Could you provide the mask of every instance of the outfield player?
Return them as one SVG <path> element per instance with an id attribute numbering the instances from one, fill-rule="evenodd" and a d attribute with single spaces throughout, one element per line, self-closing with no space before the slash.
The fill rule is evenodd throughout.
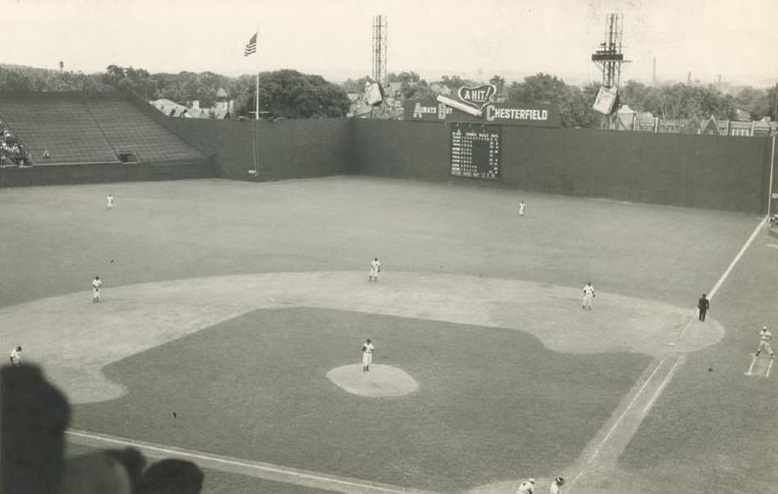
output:
<path id="1" fill-rule="evenodd" d="M 369 277 L 369 281 L 378 281 L 378 275 L 381 271 L 381 264 L 376 256 L 371 263 L 371 267 Z"/>
<path id="2" fill-rule="evenodd" d="M 102 280 L 100 280 L 99 276 L 95 276 L 95 277 L 91 284 L 92 288 L 93 298 L 93 302 L 99 302 L 100 300 L 100 289 L 102 285 Z"/>
<path id="3" fill-rule="evenodd" d="M 372 355 L 375 349 L 375 348 L 370 339 L 368 338 L 363 344 L 361 348 L 362 354 L 362 368 L 363 372 L 368 372 L 370 365 L 372 362 Z"/>
<path id="4" fill-rule="evenodd" d="M 759 356 L 762 350 L 766 350 L 768 353 L 771 359 L 776 358 L 769 342 L 772 338 L 772 333 L 768 330 L 767 326 L 763 326 L 762 330 L 759 333 L 760 341 L 757 349 L 755 355 L 757 357 Z"/>
<path id="5" fill-rule="evenodd" d="M 516 494 L 533 494 L 535 486 L 535 478 L 529 478 L 521 483 L 516 492 Z"/>
<path id="6" fill-rule="evenodd" d="M 113 208 L 114 200 L 114 198 L 112 194 L 110 192 L 107 196 L 106 201 L 106 205 L 109 210 Z"/>
<path id="7" fill-rule="evenodd" d="M 10 360 L 11 364 L 12 365 L 16 366 L 21 365 L 21 357 L 22 347 L 18 346 L 11 352 L 10 356 Z"/>
<path id="8" fill-rule="evenodd" d="M 550 487 L 550 494 L 560 494 L 561 492 L 561 486 L 564 484 L 565 480 L 563 477 L 559 477 L 555 478 Z"/>
<path id="9" fill-rule="evenodd" d="M 583 289 L 582 309 L 588 310 L 592 310 L 592 302 L 596 295 L 593 287 L 591 283 L 592 282 L 588 282 Z"/>
<path id="10" fill-rule="evenodd" d="M 524 201 L 521 201 L 518 208 L 519 216 L 522 217 L 524 216 L 526 209 L 526 205 Z"/>

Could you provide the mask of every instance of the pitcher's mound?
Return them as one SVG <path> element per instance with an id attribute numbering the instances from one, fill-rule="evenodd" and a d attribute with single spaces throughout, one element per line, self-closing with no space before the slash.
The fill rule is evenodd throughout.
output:
<path id="1" fill-rule="evenodd" d="M 411 376 L 401 369 L 385 365 L 370 365 L 370 372 L 363 372 L 360 364 L 336 367 L 327 373 L 327 377 L 336 385 L 347 392 L 363 396 L 374 397 L 399 397 L 410 393 L 418 389 L 418 384 Z"/>

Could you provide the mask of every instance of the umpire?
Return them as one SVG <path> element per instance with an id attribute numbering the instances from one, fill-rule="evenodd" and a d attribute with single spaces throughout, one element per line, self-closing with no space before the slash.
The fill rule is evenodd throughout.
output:
<path id="1" fill-rule="evenodd" d="M 710 307 L 710 301 L 706 298 L 706 294 L 702 294 L 702 297 L 698 301 L 699 317 L 699 321 L 705 321 L 706 313 Z"/>

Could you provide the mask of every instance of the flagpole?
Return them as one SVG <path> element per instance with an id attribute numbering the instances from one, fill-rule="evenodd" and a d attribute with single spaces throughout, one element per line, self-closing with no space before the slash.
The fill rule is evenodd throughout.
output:
<path id="1" fill-rule="evenodd" d="M 257 40 L 257 48 L 256 52 L 257 62 L 256 66 L 257 74 L 256 72 L 255 103 L 255 123 L 256 123 L 254 135 L 255 143 L 258 139 L 258 132 L 259 110 L 259 38 Z M 258 156 L 259 152 L 258 147 L 259 145 L 257 141 L 256 147 L 254 163 L 254 168 L 258 177 Z M 257 38 L 258 38 L 259 28 L 257 28 Z"/>

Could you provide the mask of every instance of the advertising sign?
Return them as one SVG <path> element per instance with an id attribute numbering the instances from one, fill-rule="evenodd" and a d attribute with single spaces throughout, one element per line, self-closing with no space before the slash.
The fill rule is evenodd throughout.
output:
<path id="1" fill-rule="evenodd" d="M 462 87 L 458 93 L 459 99 L 455 99 L 439 95 L 436 100 L 406 101 L 404 107 L 404 120 L 409 121 L 467 122 L 474 123 L 491 123 L 495 124 L 552 127 L 559 127 L 561 123 L 561 117 L 557 105 L 537 104 L 507 105 L 490 102 L 494 95 L 491 90 L 492 86 L 481 86 L 477 87 Z"/>

